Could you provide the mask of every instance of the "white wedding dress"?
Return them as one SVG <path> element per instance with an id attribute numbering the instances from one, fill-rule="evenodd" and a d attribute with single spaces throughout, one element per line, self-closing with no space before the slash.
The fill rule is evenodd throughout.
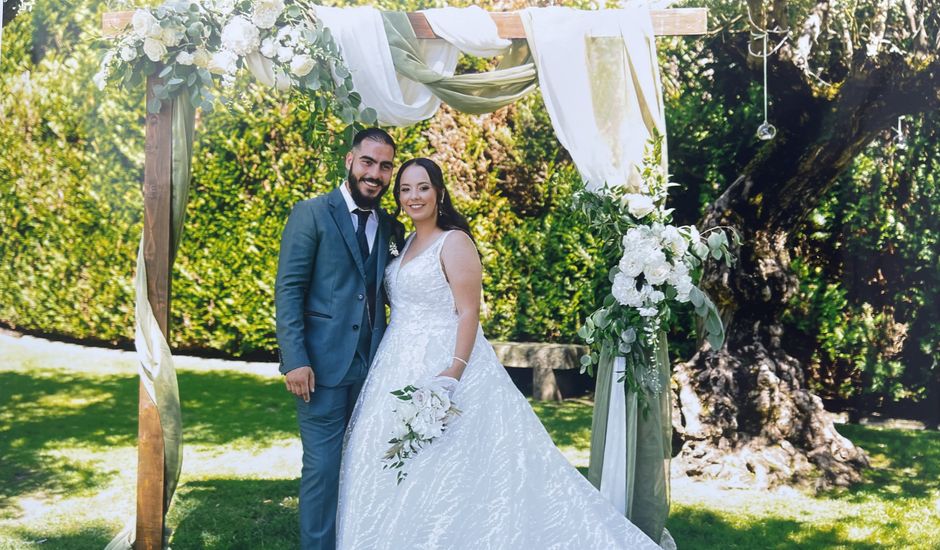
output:
<path id="1" fill-rule="evenodd" d="M 571 549 L 660 548 L 622 515 L 568 462 L 558 450 L 524 397 L 515 387 L 479 328 L 473 351 L 452 400 L 463 411 L 438 440 L 422 449 L 405 467 L 407 478 L 398 486 L 394 470 L 383 470 L 381 459 L 389 444 L 394 423 L 392 391 L 433 376 L 450 366 L 454 352 L 457 323 L 453 295 L 441 267 L 440 252 L 448 233 L 402 267 L 404 252 L 387 266 L 385 282 L 392 308 L 391 320 L 357 403 L 347 432 L 341 471 L 337 526 L 337 548 L 358 550 L 475 549 Z"/>

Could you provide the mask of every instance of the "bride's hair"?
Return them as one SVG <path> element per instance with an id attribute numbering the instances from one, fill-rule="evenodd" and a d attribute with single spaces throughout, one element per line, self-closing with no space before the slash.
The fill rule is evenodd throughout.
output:
<path id="1" fill-rule="evenodd" d="M 473 240 L 469 225 L 465 217 L 456 210 L 452 202 L 450 193 L 446 191 L 442 170 L 435 162 L 427 158 L 417 157 L 406 161 L 397 172 L 393 193 L 397 208 L 395 214 L 396 219 L 402 210 L 400 198 L 400 186 L 402 174 L 409 166 L 416 164 L 424 168 L 428 175 L 431 185 L 436 191 L 438 199 L 438 209 L 437 226 L 445 230 L 460 230 L 464 232 Z"/>

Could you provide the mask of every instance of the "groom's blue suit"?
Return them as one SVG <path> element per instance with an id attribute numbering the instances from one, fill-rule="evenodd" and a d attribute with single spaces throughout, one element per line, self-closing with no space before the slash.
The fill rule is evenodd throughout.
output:
<path id="1" fill-rule="evenodd" d="M 335 546 L 335 527 L 340 459 L 344 430 L 386 326 L 383 280 L 392 238 L 398 246 L 400 237 L 391 216 L 376 208 L 378 225 L 371 251 L 363 258 L 348 206 L 338 187 L 328 194 L 298 203 L 294 206 L 282 235 L 275 294 L 277 335 L 281 358 L 280 371 L 284 373 L 309 365 L 315 373 L 315 388 L 308 403 L 297 397 L 298 419 L 303 447 L 303 466 L 300 491 L 300 527 L 302 548 L 332 550 Z"/>

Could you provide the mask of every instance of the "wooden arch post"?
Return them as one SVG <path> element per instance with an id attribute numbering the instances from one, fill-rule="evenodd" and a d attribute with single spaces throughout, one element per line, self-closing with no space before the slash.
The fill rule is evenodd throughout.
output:
<path id="1" fill-rule="evenodd" d="M 161 112 L 147 115 L 144 182 L 144 251 L 149 301 L 161 330 L 169 342 L 171 232 L 172 102 L 163 102 Z M 165 498 L 165 482 L 163 432 L 156 406 L 141 384 L 139 388 L 139 422 L 136 536 L 135 549 L 158 550 L 164 548 Z M 678 8 L 649 11 L 656 36 L 700 35 L 707 33 L 707 8 Z M 521 17 L 513 12 L 495 12 L 491 14 L 500 36 L 507 39 L 526 39 Z M 104 13 L 102 20 L 102 31 L 104 36 L 117 36 L 131 23 L 133 11 Z M 407 14 L 417 38 L 438 38 L 421 12 Z M 153 86 L 161 81 L 151 76 L 147 82 L 147 101 L 153 97 Z"/>

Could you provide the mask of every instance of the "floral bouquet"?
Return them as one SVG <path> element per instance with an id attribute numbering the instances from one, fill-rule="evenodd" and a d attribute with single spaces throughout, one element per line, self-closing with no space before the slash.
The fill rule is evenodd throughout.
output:
<path id="1" fill-rule="evenodd" d="M 442 435 L 452 420 L 462 412 L 451 402 L 448 389 L 434 379 L 418 387 L 409 385 L 401 389 L 391 392 L 397 399 L 393 408 L 396 421 L 395 436 L 388 442 L 392 445 L 386 452 L 382 460 L 384 464 L 383 469 L 397 469 L 397 483 L 401 483 L 407 475 L 403 469 L 406 461 L 414 457 L 420 449 Z"/>
<path id="2" fill-rule="evenodd" d="M 583 192 L 578 196 L 578 205 L 587 216 L 591 226 L 603 240 L 605 257 L 614 264 L 608 273 L 612 288 L 601 306 L 588 317 L 577 333 L 595 349 L 581 359 L 582 370 L 592 371 L 603 350 L 619 355 L 655 355 L 659 345 L 659 331 L 667 328 L 672 318 L 671 304 L 691 303 L 697 315 L 703 319 L 707 339 L 714 348 L 720 347 L 724 338 L 723 326 L 715 304 L 695 283 L 701 276 L 702 263 L 709 259 L 733 262 L 728 247 L 732 245 L 724 228 L 712 228 L 702 233 L 693 225 L 677 226 L 671 224 L 671 210 L 665 207 L 670 182 L 660 163 L 662 138 L 656 134 L 651 140 L 637 183 L 625 188 L 604 188 L 601 193 Z M 657 395 L 662 389 L 655 362 L 639 357 L 648 369 L 635 372 L 625 371 L 622 380 L 635 392 L 644 390 Z M 731 232 L 734 246 L 739 245 L 738 234 Z"/>
<path id="3" fill-rule="evenodd" d="M 331 102 L 340 117 L 347 125 L 358 119 L 368 124 L 375 121 L 376 115 L 373 109 L 358 110 L 362 98 L 354 92 L 350 74 L 328 29 L 323 28 L 313 15 L 313 7 L 302 0 L 168 0 L 156 8 L 142 8 L 135 11 L 129 28 L 114 39 L 113 47 L 104 54 L 99 72 L 93 78 L 101 90 L 111 81 L 120 81 L 125 87 L 136 87 L 146 77 L 156 74 L 164 83 L 153 87 L 154 96 L 148 101 L 148 112 L 159 112 L 164 102 L 186 92 L 194 105 L 210 111 L 215 97 L 211 90 L 218 80 L 224 89 L 233 86 L 239 69 L 246 68 L 262 83 L 283 90 L 295 88 L 316 96 L 319 91 L 330 93 L 329 98 L 318 94 L 321 109 Z"/>

